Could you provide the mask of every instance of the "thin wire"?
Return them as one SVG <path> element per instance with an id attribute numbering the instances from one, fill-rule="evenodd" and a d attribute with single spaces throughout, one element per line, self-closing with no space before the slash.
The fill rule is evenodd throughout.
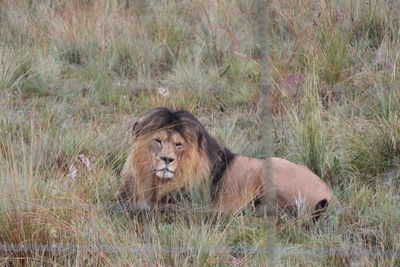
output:
<path id="1" fill-rule="evenodd" d="M 266 251 L 268 256 L 267 259 L 267 266 L 276 266 L 276 256 L 275 239 L 276 231 L 275 218 L 276 214 L 275 211 L 276 196 L 273 183 L 271 165 L 268 161 L 272 154 L 271 143 L 271 132 L 270 93 L 268 66 L 268 40 L 267 36 L 268 30 L 268 16 L 269 0 L 256 0 L 257 24 L 256 40 L 259 47 L 260 73 L 260 85 L 262 96 L 261 108 L 262 110 L 262 128 L 264 131 L 262 143 L 267 163 L 265 167 L 264 202 L 265 201 L 264 214 L 267 230 L 266 229 L 267 238 Z"/>
<path id="2" fill-rule="evenodd" d="M 0 244 L 0 252 L 50 252 L 54 253 L 67 252 L 81 252 L 81 251 L 93 253 L 105 252 L 110 253 L 124 253 L 128 252 L 137 253 L 172 253 L 176 254 L 195 253 L 220 254 L 228 253 L 231 254 L 260 255 L 268 253 L 264 248 L 250 247 L 204 247 L 176 246 L 172 247 L 147 245 L 133 246 L 114 246 L 100 245 L 84 246 L 76 245 L 54 244 L 49 245 L 33 244 Z M 400 250 L 378 249 L 348 248 L 302 248 L 293 246 L 291 247 L 285 247 L 275 248 L 279 254 L 281 258 L 291 256 L 311 256 L 320 257 L 331 256 L 364 257 L 389 257 L 395 259 L 400 258 Z"/>

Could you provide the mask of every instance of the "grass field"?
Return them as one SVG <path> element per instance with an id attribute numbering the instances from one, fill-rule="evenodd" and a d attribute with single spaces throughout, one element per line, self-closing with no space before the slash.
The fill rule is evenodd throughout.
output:
<path id="1" fill-rule="evenodd" d="M 206 212 L 196 195 L 191 203 L 182 203 L 182 211 L 150 216 L 143 221 L 127 214 L 115 204 L 120 181 L 120 172 L 131 142 L 130 125 L 143 113 L 156 106 L 186 109 L 198 116 L 210 133 L 234 152 L 262 158 L 260 120 L 260 72 L 258 47 L 255 38 L 255 6 L 252 1 L 204 0 L 181 1 L 123 0 L 98 1 L 0 0 L 0 244 L 29 245 L 30 250 L 0 251 L 0 266 L 72 265 L 77 266 L 259 266 L 265 263 L 267 254 L 247 252 L 246 248 L 265 249 L 266 230 L 262 219 L 254 216 L 216 218 Z M 282 218 L 277 225 L 276 246 L 287 249 L 277 256 L 279 266 L 400 266 L 400 255 L 382 254 L 400 249 L 400 2 L 387 0 L 320 0 L 272 0 L 269 15 L 269 56 L 275 155 L 308 166 L 332 186 L 340 204 L 331 208 L 326 217 L 308 230 L 303 218 Z M 378 255 L 291 253 L 291 249 L 341 249 L 345 251 L 352 248 L 373 249 Z M 80 154 L 91 161 L 90 171 L 78 159 Z M 73 164 L 79 172 L 74 180 L 69 175 Z M 99 249 L 58 249 L 54 244 L 72 248 L 82 247 Z M 147 249 L 135 253 L 131 246 L 141 246 Z M 157 88 L 167 88 L 168 97 L 159 93 Z M 118 247 L 119 251 L 107 251 L 104 247 Z M 188 250 L 173 253 L 182 248 Z"/>

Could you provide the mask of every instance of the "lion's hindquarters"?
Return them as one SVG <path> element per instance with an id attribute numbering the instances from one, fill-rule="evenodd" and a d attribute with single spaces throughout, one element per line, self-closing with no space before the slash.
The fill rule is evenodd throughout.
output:
<path id="1" fill-rule="evenodd" d="M 308 213 L 313 211 L 321 201 L 325 201 L 328 203 L 332 197 L 332 192 L 326 183 L 321 178 L 314 174 L 311 170 L 304 166 L 298 165 L 287 160 L 278 158 L 271 158 L 272 169 L 273 173 L 273 179 L 277 194 L 278 202 L 281 207 L 291 207 L 295 208 L 299 211 L 303 210 Z"/>
<path id="2" fill-rule="evenodd" d="M 271 158 L 267 161 L 271 164 L 271 169 L 273 185 L 265 185 L 265 161 L 258 159 L 240 156 L 236 156 L 227 171 L 224 177 L 224 183 L 214 206 L 219 208 L 219 210 L 224 211 L 236 212 L 251 201 L 260 199 L 265 203 L 265 186 L 274 186 L 276 194 L 278 207 L 280 209 L 293 209 L 298 214 L 300 212 L 310 214 L 317 208 L 321 214 L 326 208 L 332 196 L 332 192 L 326 183 L 305 166 L 301 166 L 281 158 Z M 322 208 L 318 208 L 318 204 L 324 204 Z"/>

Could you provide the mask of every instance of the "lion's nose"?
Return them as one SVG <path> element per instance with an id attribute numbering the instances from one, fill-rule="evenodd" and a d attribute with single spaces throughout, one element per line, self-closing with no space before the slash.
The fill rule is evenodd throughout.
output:
<path id="1" fill-rule="evenodd" d="M 161 157 L 162 160 L 167 164 L 168 164 L 174 161 L 174 158 L 168 157 Z"/>

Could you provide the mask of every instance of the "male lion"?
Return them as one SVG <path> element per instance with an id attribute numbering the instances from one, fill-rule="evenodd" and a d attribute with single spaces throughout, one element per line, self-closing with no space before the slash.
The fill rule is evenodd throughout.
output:
<path id="1" fill-rule="evenodd" d="M 316 175 L 305 166 L 301 166 L 281 158 L 272 157 L 268 161 L 236 155 L 212 138 L 195 116 L 184 110 L 175 111 L 160 107 L 152 110 L 139 119 L 133 126 L 134 141 L 129 155 L 123 167 L 121 175 L 123 182 L 121 194 L 135 203 L 142 209 L 147 209 L 158 205 L 167 194 L 181 188 L 190 187 L 199 182 L 207 182 L 210 186 L 212 208 L 222 211 L 236 213 L 252 200 L 261 204 L 265 201 L 264 174 L 265 164 L 271 164 L 273 183 L 277 198 L 277 208 L 282 209 L 295 209 L 299 202 L 310 210 L 325 209 L 333 196 L 331 189 Z"/>

